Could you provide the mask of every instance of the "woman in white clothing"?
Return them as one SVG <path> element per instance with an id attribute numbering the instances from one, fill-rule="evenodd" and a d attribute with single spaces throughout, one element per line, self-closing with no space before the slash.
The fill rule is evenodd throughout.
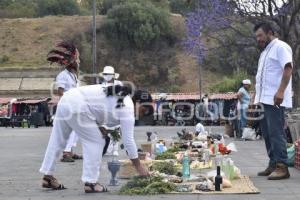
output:
<path id="1" fill-rule="evenodd" d="M 134 105 L 133 101 L 142 99 L 142 95 L 134 95 L 132 99 L 129 95 L 130 91 L 129 87 L 116 85 L 103 88 L 99 85 L 91 85 L 72 89 L 64 94 L 58 104 L 56 115 L 53 128 L 48 145 L 43 163 L 39 171 L 44 174 L 42 187 L 47 188 L 51 188 L 55 190 L 65 189 L 65 187 L 56 180 L 53 175 L 55 167 L 55 162 L 59 156 L 60 152 L 64 149 L 68 138 L 72 130 L 76 132 L 82 143 L 83 153 L 83 167 L 82 180 L 85 184 L 84 189 L 86 193 L 91 193 L 107 192 L 106 186 L 101 185 L 97 182 L 100 174 L 100 166 L 102 158 L 102 153 L 105 142 L 104 137 L 99 128 L 101 125 L 114 126 L 119 124 L 121 129 L 123 142 L 128 155 L 136 169 L 141 176 L 149 176 L 148 170 L 139 162 L 136 144 L 134 140 Z"/>

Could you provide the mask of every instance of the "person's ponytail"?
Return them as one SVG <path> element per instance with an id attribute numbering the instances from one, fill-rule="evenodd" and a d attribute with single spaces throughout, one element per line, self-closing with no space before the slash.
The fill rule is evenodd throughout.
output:
<path id="1" fill-rule="evenodd" d="M 115 85 L 112 86 L 109 86 L 105 88 L 105 92 L 107 96 L 114 96 L 118 98 L 117 104 L 116 108 L 120 108 L 126 105 L 124 103 L 123 101 L 125 97 L 131 94 L 131 88 L 127 86 Z"/>

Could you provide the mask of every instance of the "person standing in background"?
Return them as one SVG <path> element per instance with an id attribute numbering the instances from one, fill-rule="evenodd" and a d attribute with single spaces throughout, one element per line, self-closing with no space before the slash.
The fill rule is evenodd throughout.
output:
<path id="1" fill-rule="evenodd" d="M 239 119 L 238 129 L 237 133 L 238 133 L 237 137 L 241 139 L 242 135 L 244 129 L 247 125 L 247 113 L 249 106 L 251 98 L 249 91 L 251 87 L 251 81 L 248 79 L 242 81 L 242 86 L 239 90 L 238 93 L 238 105 L 240 120 Z"/>
<path id="2" fill-rule="evenodd" d="M 104 88 L 110 86 L 118 85 L 123 86 L 123 84 L 121 81 L 117 80 L 119 78 L 119 74 L 117 73 L 115 73 L 115 69 L 111 66 L 105 66 L 102 73 L 99 74 L 104 80 L 100 85 L 104 87 Z M 106 143 L 104 147 L 103 154 L 104 156 L 107 152 L 110 155 L 116 156 L 120 155 L 119 154 L 118 150 L 119 142 L 112 143 L 114 142 L 108 136 L 105 138 L 106 142 Z"/>

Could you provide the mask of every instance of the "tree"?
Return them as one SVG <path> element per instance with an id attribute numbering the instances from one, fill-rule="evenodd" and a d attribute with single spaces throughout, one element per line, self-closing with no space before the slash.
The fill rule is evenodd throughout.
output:
<path id="1" fill-rule="evenodd" d="M 129 1 L 125 3 L 115 6 L 109 10 L 106 20 L 103 26 L 103 29 L 106 34 L 107 38 L 117 42 L 118 46 L 122 46 L 127 47 L 129 46 L 141 49 L 149 47 L 153 44 L 160 39 L 171 40 L 173 39 L 173 34 L 170 23 L 168 13 L 163 10 L 156 7 L 153 4 L 139 1 Z"/>
<path id="2" fill-rule="evenodd" d="M 17 18 L 26 17 L 30 18 L 38 16 L 37 15 L 37 11 L 36 0 L 21 0 L 17 1 L 11 0 L 3 0 L 1 1 L 0 2 L 0 18 Z"/>
<path id="3" fill-rule="evenodd" d="M 184 15 L 188 14 L 190 12 L 194 11 L 198 4 L 199 0 L 169 0 L 170 11 L 173 13 L 178 13 Z"/>
<path id="4" fill-rule="evenodd" d="M 221 82 L 215 84 L 210 87 L 210 89 L 211 91 L 216 93 L 221 92 L 221 93 L 234 92 L 238 91 L 238 90 L 241 86 L 241 84 L 243 80 L 248 78 L 249 76 L 246 71 L 242 71 L 238 72 L 234 72 L 231 76 L 225 76 L 221 81 Z"/>
<path id="5" fill-rule="evenodd" d="M 128 2 L 135 2 L 142 3 L 146 2 L 147 3 L 151 3 L 155 6 L 166 10 L 169 10 L 169 1 L 167 0 L 96 0 L 96 4 L 97 12 L 102 15 L 106 15 L 110 9 L 111 9 L 115 6 L 127 3 Z M 88 10 L 91 10 L 93 6 L 93 0 L 82 0 L 80 3 L 81 6 Z"/>
<path id="6" fill-rule="evenodd" d="M 39 16 L 56 15 L 75 15 L 80 14 L 80 9 L 78 4 L 76 0 L 39 0 L 37 1 L 38 9 L 38 14 Z"/>

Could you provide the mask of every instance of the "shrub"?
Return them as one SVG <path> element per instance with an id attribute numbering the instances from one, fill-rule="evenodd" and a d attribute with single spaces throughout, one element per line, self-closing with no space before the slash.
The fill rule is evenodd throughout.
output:
<path id="1" fill-rule="evenodd" d="M 9 61 L 9 57 L 6 55 L 5 55 L 0 59 L 0 63 L 5 63 Z"/>
<path id="2" fill-rule="evenodd" d="M 127 1 L 129 0 L 103 0 L 100 10 L 100 14 L 106 15 L 110 9 L 111 9 L 115 6 L 119 5 L 126 2 Z"/>
<path id="3" fill-rule="evenodd" d="M 115 6 L 109 10 L 108 15 L 104 24 L 103 29 L 106 35 L 109 39 L 117 41 L 123 44 L 135 47 L 142 49 L 153 44 L 153 43 L 161 38 L 166 38 L 164 39 L 172 38 L 172 31 L 169 19 L 167 12 L 154 6 L 153 4 L 145 2 L 142 4 L 137 1 L 129 1 L 125 3 Z"/>
<path id="4" fill-rule="evenodd" d="M 228 77 L 224 77 L 222 81 L 210 87 L 210 90 L 213 92 L 219 92 L 223 93 L 228 92 L 237 92 L 237 91 L 240 87 L 242 83 L 242 80 L 249 78 L 247 72 L 243 71 L 241 72 L 235 72 L 232 76 Z"/>
<path id="5" fill-rule="evenodd" d="M 17 18 L 26 17 L 30 18 L 38 16 L 37 15 L 37 10 L 35 2 L 32 0 L 24 1 L 26 0 L 21 0 L 17 1 L 5 1 L 1 4 L 0 5 L 0 17 L 3 18 Z"/>
<path id="6" fill-rule="evenodd" d="M 56 15 L 75 15 L 80 14 L 80 9 L 78 4 L 76 0 L 39 0 L 37 4 L 38 6 L 38 14 L 39 16 Z"/>
<path id="7" fill-rule="evenodd" d="M 181 0 L 169 0 L 170 11 L 173 13 L 183 14 L 183 15 L 188 13 L 189 12 L 193 11 L 197 6 L 197 4 L 199 0 L 191 0 L 187 1 Z"/>
<path id="8" fill-rule="evenodd" d="M 169 1 L 167 0 L 100 0 L 102 1 L 100 10 L 100 14 L 106 15 L 110 9 L 111 9 L 115 6 L 124 4 L 128 2 L 135 2 L 144 4 L 145 3 L 152 3 L 155 7 L 167 10 L 169 10 Z"/>

